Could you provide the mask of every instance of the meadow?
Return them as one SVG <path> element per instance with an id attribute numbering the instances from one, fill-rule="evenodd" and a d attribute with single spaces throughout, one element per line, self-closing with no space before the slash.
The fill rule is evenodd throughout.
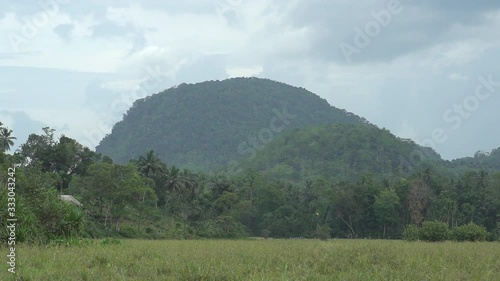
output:
<path id="1" fill-rule="evenodd" d="M 216 281 L 233 280 L 423 280 L 499 280 L 500 272 L 500 242 L 473 242 L 461 243 L 451 242 L 431 243 L 390 240 L 331 240 L 325 241 L 300 239 L 282 240 L 271 239 L 265 240 L 254 240 L 122 240 L 116 243 L 112 240 L 106 241 L 92 241 L 74 246 L 61 245 L 39 246 L 18 245 L 17 250 L 16 276 L 7 272 L 6 262 L 2 262 L 0 276 L 0 280 L 30 280 L 34 281 L 55 280 L 210 280 Z M 0 250 L 5 260 L 7 250 L 4 246 Z"/>

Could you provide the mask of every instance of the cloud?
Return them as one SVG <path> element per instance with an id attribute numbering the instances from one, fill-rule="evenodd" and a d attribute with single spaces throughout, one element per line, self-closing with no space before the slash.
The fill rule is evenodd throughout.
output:
<path id="1" fill-rule="evenodd" d="M 259 66 L 247 67 L 227 67 L 226 70 L 230 78 L 237 77 L 250 77 L 259 75 L 263 70 L 262 66 L 258 65 Z"/>
<path id="2" fill-rule="evenodd" d="M 483 40 L 491 41 L 483 34 L 475 34 L 470 31 L 487 28 L 494 22 L 487 16 L 500 9 L 500 1 L 487 1 L 476 6 L 455 1 L 406 1 L 400 0 L 402 12 L 390 16 L 389 24 L 385 27 L 379 24 L 380 30 L 375 37 L 369 38 L 370 42 L 360 53 L 353 57 L 352 63 L 379 62 L 389 62 L 400 57 L 416 52 L 422 51 L 448 42 L 458 42 L 464 39 L 468 40 L 480 36 Z M 304 55 L 322 60 L 326 59 L 343 64 L 348 63 L 339 47 L 341 43 L 354 44 L 355 37 L 360 35 L 356 28 L 366 33 L 365 29 L 370 22 L 377 22 L 375 14 L 379 14 L 387 10 L 387 1 L 367 1 L 362 3 L 349 1 L 314 1 L 301 1 L 287 16 L 286 20 L 281 24 L 285 27 L 290 25 L 295 29 L 308 28 L 309 50 Z M 465 26 L 468 32 L 455 32 Z"/>
<path id="3" fill-rule="evenodd" d="M 26 112 L 22 111 L 16 111 L 0 110 L 0 121 L 7 127 L 13 131 L 13 136 L 17 138 L 14 143 L 15 144 L 11 151 L 14 151 L 27 141 L 29 135 L 33 133 L 40 133 L 43 127 L 48 127 L 45 123 L 37 121 L 30 117 Z"/>
<path id="4" fill-rule="evenodd" d="M 101 127 L 99 136 L 118 120 L 134 99 L 157 93 L 174 85 L 211 80 L 221 80 L 229 77 L 258 75 L 305 88 L 328 100 L 332 105 L 349 110 L 401 135 L 426 139 L 435 127 L 448 125 L 442 120 L 443 111 L 473 92 L 478 76 L 499 73 L 500 39 L 496 35 L 500 27 L 500 2 L 489 0 L 479 2 L 442 0 L 400 1 L 403 10 L 398 14 L 392 14 L 390 21 L 349 63 L 339 47 L 342 41 L 353 45 L 357 27 L 361 31 L 387 8 L 389 1 L 305 0 L 280 1 L 274 0 L 237 1 L 215 0 L 158 1 L 154 0 L 134 1 L 89 0 L 68 2 L 16 52 L 7 36 L 0 37 L 0 81 L 0 103 L 3 108 L 25 112 L 31 118 L 58 128 L 92 147 L 100 140 L 94 136 L 89 138 L 89 131 Z M 500 106 L 500 99 L 492 99 L 468 120 L 475 128 L 466 126 L 451 135 L 442 155 L 448 158 L 468 154 L 473 150 L 490 150 L 492 145 L 500 143 L 500 133 L 491 131 L 484 124 L 499 117 L 493 108 Z M 26 21 L 41 11 L 41 6 L 18 1 L 7 4 L 0 2 L 0 34 L 22 34 Z M 472 133 L 483 136 L 480 140 L 464 139 Z M 151 73 L 156 73 L 157 79 L 151 78 Z"/>

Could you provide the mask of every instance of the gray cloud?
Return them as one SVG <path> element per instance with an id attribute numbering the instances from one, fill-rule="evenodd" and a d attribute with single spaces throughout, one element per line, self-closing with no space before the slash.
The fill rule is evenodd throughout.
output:
<path id="1" fill-rule="evenodd" d="M 473 93 L 479 76 L 493 75 L 499 81 L 500 40 L 496 36 L 500 23 L 500 1 L 402 0 L 403 12 L 391 16 L 391 22 L 358 54 L 348 63 L 339 47 L 342 42 L 353 44 L 356 27 L 363 29 L 373 18 L 372 13 L 385 9 L 390 0 L 352 1 L 344 0 L 244 1 L 232 8 L 226 0 L 191 0 L 179 2 L 154 0 L 134 1 L 89 0 L 85 2 L 71 1 L 61 7 L 61 17 L 52 21 L 61 24 L 53 30 L 66 42 L 59 42 L 51 31 L 42 31 L 28 44 L 26 52 L 13 54 L 5 45 L 6 39 L 0 43 L 0 64 L 18 67 L 0 67 L 0 108 L 16 112 L 24 112 L 41 123 L 56 127 L 72 137 L 85 141 L 85 131 L 97 128 L 103 122 L 111 126 L 128 107 L 122 101 L 119 107 L 112 107 L 124 97 L 141 97 L 159 92 L 174 85 L 227 78 L 227 69 L 263 69 L 259 76 L 306 88 L 326 99 L 334 106 L 347 109 L 403 137 L 411 137 L 419 141 L 429 138 L 434 128 L 443 128 L 449 137 L 447 141 L 435 148 L 447 159 L 473 154 L 476 150 L 488 150 L 500 146 L 500 131 L 491 130 L 491 120 L 498 120 L 500 96 L 495 94 L 454 131 L 443 118 L 443 113 Z M 18 20 L 41 10 L 37 5 L 2 1 L 0 7 L 1 11 L 17 14 Z M 162 74 L 161 81 L 148 88 L 148 69 L 158 69 Z M 118 8 L 123 9 L 124 21 L 119 23 L 107 18 Z M 103 73 L 80 72 L 74 69 L 97 69 Z M 138 96 L 133 91 L 138 88 L 144 88 Z"/>
<path id="2" fill-rule="evenodd" d="M 483 26 L 488 24 L 485 13 L 500 10 L 500 2 L 496 1 L 473 2 L 467 1 L 410 1 L 400 0 L 402 12 L 392 15 L 388 25 L 380 28 L 378 35 L 372 38 L 368 46 L 362 49 L 361 53 L 353 56 L 352 62 L 356 63 L 384 61 L 390 61 L 401 56 L 440 44 L 470 38 L 477 34 L 465 33 L 459 34 L 450 32 L 452 28 L 458 25 L 475 26 Z M 309 42 L 303 42 L 309 45 L 309 51 L 303 55 L 321 60 L 327 59 L 339 63 L 347 62 L 339 46 L 342 42 L 355 46 L 354 39 L 357 33 L 354 28 L 358 28 L 366 34 L 365 30 L 367 23 L 374 21 L 373 12 L 378 13 L 383 10 L 387 10 L 387 1 L 372 1 L 364 3 L 349 1 L 331 1 L 314 0 L 310 1 L 302 1 L 288 14 L 283 26 L 290 25 L 295 28 L 306 28 L 310 30 Z"/>

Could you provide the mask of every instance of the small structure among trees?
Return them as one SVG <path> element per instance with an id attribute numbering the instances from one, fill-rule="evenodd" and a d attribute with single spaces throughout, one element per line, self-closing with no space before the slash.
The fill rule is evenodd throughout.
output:
<path id="1" fill-rule="evenodd" d="M 77 206 L 81 207 L 82 205 L 78 200 L 71 195 L 59 195 L 59 197 L 62 201 L 71 203 L 72 204 L 76 206 Z"/>

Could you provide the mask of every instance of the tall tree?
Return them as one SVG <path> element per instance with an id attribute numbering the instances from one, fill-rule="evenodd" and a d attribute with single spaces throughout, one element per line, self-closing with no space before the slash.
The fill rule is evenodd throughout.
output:
<path id="1" fill-rule="evenodd" d="M 383 238 L 385 238 L 386 232 L 387 227 L 392 224 L 398 222 L 398 208 L 400 200 L 398 196 L 394 191 L 386 189 L 387 190 L 383 190 L 376 196 L 374 204 L 374 211 L 378 222 L 383 225 Z"/>
<path id="2" fill-rule="evenodd" d="M 136 163 L 139 171 L 141 174 L 145 176 L 153 179 L 158 176 L 164 173 L 165 169 L 164 165 L 157 155 L 153 150 L 148 150 L 145 155 L 140 156 Z"/>
<path id="3" fill-rule="evenodd" d="M 412 222 L 415 224 L 420 225 L 424 219 L 425 215 L 425 211 L 427 208 L 432 195 L 432 191 L 427 180 L 425 176 L 419 176 L 419 178 L 415 179 L 412 183 L 408 200 L 408 208 Z"/>
<path id="4" fill-rule="evenodd" d="M 14 141 L 12 141 L 18 139 L 16 138 L 11 135 L 13 131 L 7 128 L 1 126 L 3 126 L 3 125 L 0 121 L 0 152 L 4 152 L 9 151 L 14 144 Z"/>

